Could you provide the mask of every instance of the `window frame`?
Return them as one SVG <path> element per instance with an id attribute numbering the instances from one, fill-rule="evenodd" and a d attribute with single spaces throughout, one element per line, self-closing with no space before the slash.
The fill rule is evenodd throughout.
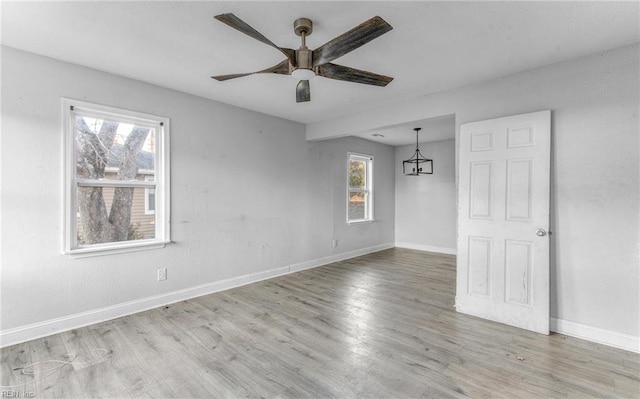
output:
<path id="1" fill-rule="evenodd" d="M 170 122 L 170 118 L 66 98 L 62 98 L 63 141 L 64 145 L 63 157 L 64 189 L 64 216 L 63 253 L 75 257 L 86 257 L 136 251 L 147 249 L 164 248 L 170 241 Z M 76 178 L 76 154 L 75 117 L 78 113 L 84 116 L 103 118 L 107 117 L 122 122 L 153 127 L 155 131 L 155 181 L 121 180 L 99 180 Z M 101 187 L 112 187 L 155 188 L 155 238 L 137 240 L 112 242 L 82 246 L 77 243 L 77 188 L 82 186 Z M 147 194 L 145 189 L 145 203 L 147 200 Z"/>
<path id="2" fill-rule="evenodd" d="M 347 166 L 346 175 L 346 219 L 347 225 L 366 223 L 370 223 L 375 221 L 374 216 L 374 196 L 373 179 L 374 157 L 371 155 L 352 152 L 348 152 L 346 166 Z M 365 186 L 364 190 L 351 188 L 349 183 L 350 173 L 350 163 L 352 160 L 365 162 L 366 166 L 365 173 Z M 354 192 L 362 192 L 366 193 L 365 200 L 365 216 L 361 219 L 350 219 L 349 211 L 350 199 L 350 194 Z"/>

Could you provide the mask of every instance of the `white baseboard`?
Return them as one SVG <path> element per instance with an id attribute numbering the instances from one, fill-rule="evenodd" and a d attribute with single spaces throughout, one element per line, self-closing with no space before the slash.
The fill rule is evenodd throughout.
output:
<path id="1" fill-rule="evenodd" d="M 0 348 L 90 325 L 140 312 L 185 300 L 249 284 L 263 280 L 348 259 L 394 247 L 394 243 L 388 243 L 325 257 L 291 265 L 196 286 L 163 294 L 122 303 L 115 305 L 44 321 L 6 330 L 0 331 Z"/>
<path id="2" fill-rule="evenodd" d="M 550 329 L 554 332 L 614 347 L 637 353 L 640 353 L 640 337 L 616 332 L 586 325 L 579 323 L 551 317 L 550 320 Z"/>
<path id="3" fill-rule="evenodd" d="M 333 255 L 306 262 L 295 264 L 290 266 L 291 272 L 294 272 L 316 267 L 352 258 L 387 249 L 394 248 L 394 243 L 385 243 L 387 244 L 382 244 L 371 247 Z"/>
<path id="4" fill-rule="evenodd" d="M 453 255 L 457 255 L 457 248 L 451 248 L 435 246 L 428 245 L 418 244 L 403 242 L 396 242 L 395 245 L 396 247 L 401 248 L 411 249 L 423 251 L 433 252 Z"/>

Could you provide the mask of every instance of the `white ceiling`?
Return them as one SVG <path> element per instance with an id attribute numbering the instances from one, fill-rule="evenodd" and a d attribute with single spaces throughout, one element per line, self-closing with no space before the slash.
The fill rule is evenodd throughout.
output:
<path id="1" fill-rule="evenodd" d="M 356 134 L 354 136 L 374 141 L 393 146 L 399 146 L 411 144 L 416 145 L 416 135 L 415 128 L 421 128 L 418 134 L 418 139 L 419 143 L 446 140 L 455 138 L 455 115 L 446 115 L 441 117 L 413 121 Z"/>
<path id="2" fill-rule="evenodd" d="M 345 2 L 323 1 L 301 2 L 215 2 L 211 1 L 143 2 L 16 2 L 2 1 L 1 42 L 5 45 L 303 123 L 311 123 L 415 98 L 427 94 L 463 86 L 637 42 L 640 38 L 638 2 L 387 2 Z M 215 20 L 213 15 L 232 12 L 279 46 L 297 49 L 300 38 L 293 33 L 292 22 L 303 16 L 313 20 L 315 30 L 306 42 L 312 50 L 375 15 L 383 17 L 395 29 L 337 60 L 336 63 L 395 77 L 394 81 L 384 88 L 320 78 L 311 80 L 311 102 L 296 104 L 295 99 L 295 78 L 279 75 L 256 75 L 224 82 L 212 80 L 211 75 L 254 71 L 277 64 L 284 58 L 280 52 Z M 403 127 L 412 136 L 413 122 Z"/>

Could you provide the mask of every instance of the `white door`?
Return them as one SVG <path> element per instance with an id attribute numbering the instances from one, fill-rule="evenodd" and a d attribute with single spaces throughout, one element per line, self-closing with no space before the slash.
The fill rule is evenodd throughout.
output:
<path id="1" fill-rule="evenodd" d="M 549 212 L 550 146 L 550 110 L 465 124 L 460 126 L 459 154 L 457 282 L 456 309 L 460 312 L 546 334 L 549 334 L 549 239 L 548 234 Z"/>

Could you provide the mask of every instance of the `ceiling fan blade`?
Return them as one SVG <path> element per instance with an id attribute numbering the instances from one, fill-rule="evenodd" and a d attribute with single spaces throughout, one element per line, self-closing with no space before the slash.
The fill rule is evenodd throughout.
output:
<path id="1" fill-rule="evenodd" d="M 257 72 L 249 72 L 251 73 L 232 74 L 224 75 L 212 76 L 210 77 L 218 81 L 224 81 L 232 79 L 247 76 L 253 74 Z"/>
<path id="2" fill-rule="evenodd" d="M 255 74 L 264 73 L 272 73 L 286 75 L 290 74 L 289 60 L 284 60 L 276 65 L 259 71 L 246 73 L 211 76 L 218 81 L 223 81 L 236 78 Z"/>
<path id="3" fill-rule="evenodd" d="M 310 88 L 309 81 L 307 80 L 300 80 L 296 87 L 296 101 L 297 103 L 310 101 Z"/>
<path id="4" fill-rule="evenodd" d="M 394 79 L 388 76 L 377 74 L 370 72 L 336 64 L 328 63 L 317 67 L 318 75 L 328 78 L 364 84 L 380 86 L 384 87 Z"/>
<path id="5" fill-rule="evenodd" d="M 231 13 L 216 15 L 214 18 L 243 33 L 249 36 L 281 51 L 294 66 L 296 65 L 295 50 L 279 47 L 249 25 L 233 14 Z"/>
<path id="6" fill-rule="evenodd" d="M 379 16 L 375 16 L 354 28 L 326 43 L 313 51 L 313 66 L 317 66 L 329 63 L 335 59 L 352 51 L 387 32 L 394 28 Z"/>

